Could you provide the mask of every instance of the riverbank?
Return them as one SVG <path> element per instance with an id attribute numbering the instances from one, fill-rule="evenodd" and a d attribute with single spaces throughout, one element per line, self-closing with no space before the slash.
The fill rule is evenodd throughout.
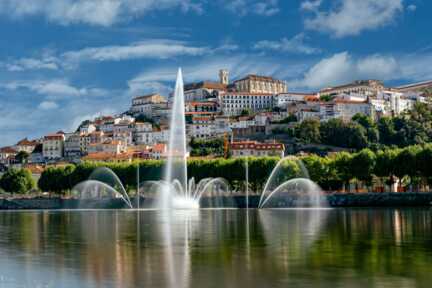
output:
<path id="1" fill-rule="evenodd" d="M 330 207 L 409 207 L 432 206 L 432 192 L 423 193 L 369 193 L 331 194 L 324 197 Z M 92 200 L 88 199 L 84 200 L 75 199 L 49 198 L 38 197 L 34 198 L 16 198 L 0 199 L 0 210 L 38 210 L 77 209 L 125 209 L 129 207 L 120 199 L 102 199 Z M 201 203 L 201 207 L 205 208 L 212 207 L 225 207 L 246 208 L 246 196 L 231 196 L 229 197 L 212 197 L 202 198 Z M 249 208 L 255 208 L 258 206 L 260 195 L 254 195 L 249 197 Z M 149 208 L 152 206 L 152 199 L 142 197 L 140 200 L 140 207 Z M 136 199 L 131 199 L 133 204 L 137 203 Z"/>

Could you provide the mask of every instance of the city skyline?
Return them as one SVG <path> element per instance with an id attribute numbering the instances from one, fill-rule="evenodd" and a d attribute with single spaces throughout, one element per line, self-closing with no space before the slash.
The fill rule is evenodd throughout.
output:
<path id="1" fill-rule="evenodd" d="M 25 137 L 33 138 L 62 129 L 69 130 L 75 129 L 81 121 L 99 115 L 123 112 L 128 109 L 133 96 L 155 92 L 167 95 L 172 89 L 177 67 L 182 66 L 186 82 L 205 80 L 217 80 L 219 69 L 229 69 L 231 80 L 253 73 L 271 76 L 287 81 L 289 91 L 315 91 L 326 86 L 342 84 L 358 79 L 381 79 L 387 86 L 432 79 L 432 69 L 426 65 L 432 61 L 432 38 L 426 33 L 430 22 L 427 13 L 432 4 L 421 0 L 339 1 L 257 1 L 253 0 L 219 1 L 143 1 L 137 2 L 124 0 L 87 2 L 63 0 L 59 1 L 37 0 L 22 6 L 20 1 L 7 0 L 0 3 L 1 27 L 4 43 L 0 49 L 0 91 L 2 122 L 0 126 L 1 140 L 0 146 L 10 145 Z"/>

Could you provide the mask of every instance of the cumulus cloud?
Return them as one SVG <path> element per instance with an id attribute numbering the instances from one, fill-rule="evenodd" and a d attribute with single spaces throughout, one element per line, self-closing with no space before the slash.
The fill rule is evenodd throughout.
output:
<path id="1" fill-rule="evenodd" d="M 29 1 L 14 0 L 2 0 L 0 3 L 0 12 L 6 16 L 19 19 L 28 16 L 39 16 L 46 17 L 49 21 L 65 25 L 80 23 L 87 24 L 105 26 L 109 26 L 115 23 L 143 15 L 153 10 L 178 9 L 185 12 L 193 10 L 201 14 L 202 8 L 201 3 L 197 3 L 192 0 L 142 0 L 138 1 L 132 0 L 36 0 Z"/>
<path id="2" fill-rule="evenodd" d="M 294 80 L 289 83 L 292 88 L 301 87 L 315 89 L 319 89 L 328 86 L 338 85 L 360 79 L 372 79 L 389 80 L 401 78 L 401 66 L 394 57 L 382 55 L 373 55 L 356 59 L 347 52 L 344 52 L 335 54 L 330 57 L 321 60 L 305 72 L 302 79 Z"/>
<path id="3" fill-rule="evenodd" d="M 340 0 L 328 10 L 320 9 L 322 1 L 309 1 L 302 1 L 301 9 L 312 12 L 312 16 L 305 19 L 305 27 L 311 30 L 315 30 L 331 34 L 337 37 L 342 37 L 360 34 L 363 30 L 373 30 L 390 24 L 394 22 L 399 14 L 403 11 L 403 0 Z"/>
<path id="4" fill-rule="evenodd" d="M 258 50 L 270 50 L 275 51 L 295 53 L 306 54 L 315 54 L 320 52 L 320 49 L 311 46 L 305 43 L 306 36 L 302 33 L 301 33 L 290 39 L 284 38 L 277 41 L 262 40 L 256 43 L 253 47 L 253 49 Z"/>

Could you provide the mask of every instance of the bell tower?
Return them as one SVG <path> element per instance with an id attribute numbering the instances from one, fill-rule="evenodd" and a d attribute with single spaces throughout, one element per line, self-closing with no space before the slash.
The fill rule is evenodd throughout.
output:
<path id="1" fill-rule="evenodd" d="M 219 72 L 219 79 L 221 84 L 228 85 L 229 83 L 229 71 L 226 69 L 221 69 Z"/>

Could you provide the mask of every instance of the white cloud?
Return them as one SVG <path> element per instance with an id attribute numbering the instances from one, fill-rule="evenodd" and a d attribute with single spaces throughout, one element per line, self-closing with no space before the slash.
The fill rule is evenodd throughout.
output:
<path id="1" fill-rule="evenodd" d="M 413 4 L 411 4 L 407 6 L 407 10 L 413 12 L 417 10 L 417 6 Z"/>
<path id="2" fill-rule="evenodd" d="M 255 74 L 273 76 L 283 79 L 293 78 L 298 76 L 299 71 L 306 69 L 305 63 L 285 62 L 281 62 L 280 60 L 269 57 L 264 57 L 260 55 L 245 55 L 239 54 L 239 55 L 227 57 L 210 57 L 212 58 L 187 63 L 182 66 L 183 75 L 186 83 L 208 80 L 213 81 L 218 81 L 218 73 L 220 69 L 229 69 L 229 76 L 231 80 L 250 74 Z M 178 66 L 174 64 L 155 67 L 144 70 L 128 82 L 130 87 L 132 84 L 143 83 L 156 82 L 163 83 L 168 86 L 172 86 L 175 79 Z"/>
<path id="3" fill-rule="evenodd" d="M 28 16 L 41 16 L 46 17 L 49 21 L 65 25 L 80 23 L 104 26 L 109 26 L 115 23 L 143 15 L 151 11 L 177 8 L 182 11 L 186 12 L 192 10 L 201 13 L 202 9 L 201 5 L 191 0 L 142 0 L 138 1 L 134 0 L 36 0 L 27 1 L 17 0 L 2 0 L 0 3 L 0 13 L 13 18 L 22 18 Z"/>
<path id="4" fill-rule="evenodd" d="M 307 0 L 302 2 L 300 7 L 302 10 L 309 11 L 316 11 L 318 9 L 322 2 L 322 0 Z"/>
<path id="5" fill-rule="evenodd" d="M 38 70 L 42 69 L 51 70 L 57 70 L 59 67 L 58 63 L 58 59 L 57 59 L 53 57 L 47 57 L 42 59 L 30 58 L 23 58 L 13 61 L 9 63 L 1 63 L 1 66 L 5 67 L 7 70 L 13 72 L 17 72 L 29 70 Z"/>
<path id="6" fill-rule="evenodd" d="M 44 101 L 40 103 L 38 107 L 39 109 L 46 110 L 57 109 L 59 107 L 57 103 L 53 101 Z"/>
<path id="7" fill-rule="evenodd" d="M 272 16 L 280 12 L 278 1 L 279 0 L 222 0 L 221 5 L 227 10 L 240 16 L 244 16 L 248 14 L 255 14 L 261 16 Z"/>
<path id="8" fill-rule="evenodd" d="M 108 92 L 103 89 L 87 87 L 80 88 L 69 84 L 66 80 L 58 79 L 52 80 L 23 80 L 19 81 L 19 80 L 6 83 L 0 85 L 3 88 L 11 91 L 15 91 L 23 89 L 31 91 L 41 95 L 49 97 L 51 99 L 58 99 L 71 97 L 88 96 L 104 96 Z"/>
<path id="9" fill-rule="evenodd" d="M 74 63 L 82 61 L 117 61 L 129 59 L 146 58 L 155 58 L 164 59 L 182 55 L 193 56 L 202 55 L 212 51 L 207 47 L 200 47 L 190 46 L 183 42 L 171 40 L 162 39 L 160 40 L 149 40 L 122 46 L 115 45 L 111 46 L 95 47 L 91 47 L 76 51 L 70 51 L 63 54 L 62 58 L 69 62 Z"/>
<path id="10" fill-rule="evenodd" d="M 127 82 L 129 83 L 128 84 L 129 88 L 128 94 L 131 96 L 143 95 L 153 93 L 158 93 L 163 96 L 168 97 L 169 95 L 173 90 L 173 88 L 169 85 L 165 84 L 161 82 L 153 81 L 149 81 L 143 80 L 139 78 L 135 78 Z"/>
<path id="11" fill-rule="evenodd" d="M 372 79 L 389 80 L 401 78 L 402 73 L 401 66 L 394 57 L 390 56 L 377 55 L 373 55 L 362 58 L 356 59 L 347 52 L 342 52 L 323 59 L 306 71 L 302 79 L 290 81 L 289 85 L 294 88 L 301 87 L 306 88 L 319 89 L 328 86 L 338 85 L 360 79 Z"/>
<path id="12" fill-rule="evenodd" d="M 376 29 L 390 24 L 394 22 L 399 14 L 403 11 L 403 0 L 339 0 L 329 11 L 319 10 L 321 1 L 304 1 L 300 6 L 305 10 L 312 11 L 312 16 L 305 20 L 305 28 L 328 33 L 337 37 L 342 37 L 359 34 L 363 31 Z"/>
<path id="13" fill-rule="evenodd" d="M 253 49 L 258 50 L 271 50 L 276 51 L 296 53 L 307 54 L 315 54 L 320 52 L 320 49 L 311 46 L 305 43 L 304 41 L 306 37 L 302 32 L 290 39 L 284 38 L 278 41 L 263 40 L 256 43 L 253 47 Z"/>

